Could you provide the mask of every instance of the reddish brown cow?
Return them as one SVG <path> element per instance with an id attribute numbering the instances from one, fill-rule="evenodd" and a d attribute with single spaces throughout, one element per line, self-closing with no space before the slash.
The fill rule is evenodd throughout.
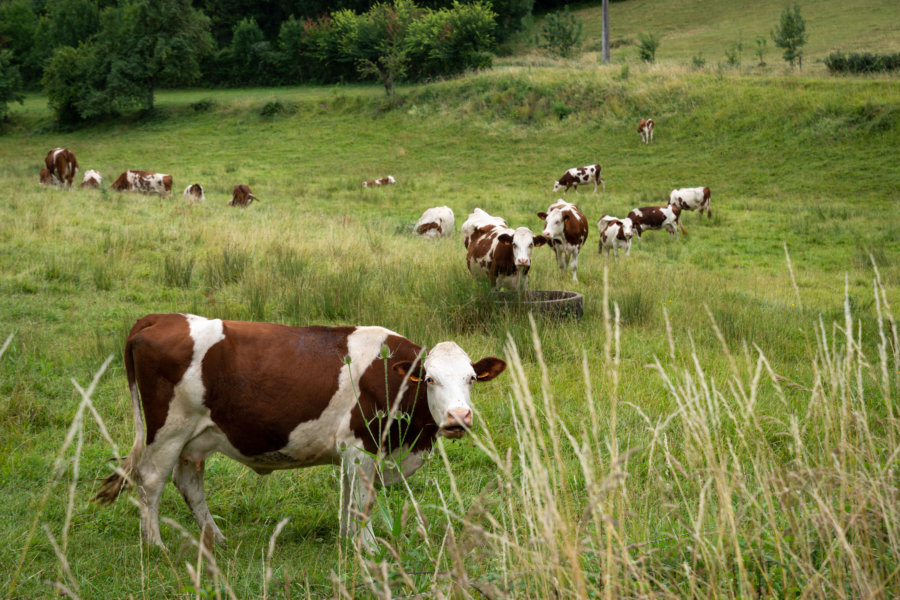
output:
<path id="1" fill-rule="evenodd" d="M 577 265 L 578 255 L 588 236 L 588 221 L 575 205 L 560 199 L 549 207 L 547 212 L 540 212 L 536 215 L 546 222 L 542 234 L 549 242 L 555 253 L 559 268 L 564 271 L 568 268 L 572 272 L 573 281 L 577 281 Z"/>
<path id="2" fill-rule="evenodd" d="M 173 179 L 171 175 L 138 170 L 129 170 L 122 173 L 111 186 L 111 189 L 118 191 L 133 191 L 137 192 L 158 194 L 164 196 L 168 196 L 171 194 Z"/>
<path id="3" fill-rule="evenodd" d="M 368 180 L 363 182 L 363 187 L 369 187 L 386 185 L 395 184 L 396 182 L 395 178 L 389 175 L 389 176 L 378 179 L 372 180 Z"/>
<path id="4" fill-rule="evenodd" d="M 49 152 L 45 158 L 45 164 L 51 176 L 53 184 L 60 188 L 65 183 L 67 190 L 71 190 L 73 179 L 78 168 L 78 164 L 75 153 L 65 148 L 55 148 Z"/>
<path id="5" fill-rule="evenodd" d="M 639 124 L 638 130 L 644 143 L 649 144 L 653 140 L 654 123 L 653 119 L 642 119 Z"/>
<path id="6" fill-rule="evenodd" d="M 89 169 L 84 175 L 80 188 L 91 188 L 98 189 L 102 182 L 102 176 L 97 170 Z"/>
<path id="7" fill-rule="evenodd" d="M 253 195 L 249 186 L 243 184 L 234 186 L 232 199 L 229 203 L 229 206 L 234 206 L 247 207 L 253 200 L 260 201 L 258 198 Z"/>
<path id="8" fill-rule="evenodd" d="M 467 248 L 467 266 L 471 274 L 487 276 L 493 286 L 497 288 L 508 287 L 527 290 L 529 273 L 533 249 L 546 243 L 547 239 L 542 236 L 535 236 L 531 230 L 525 227 L 520 227 L 514 230 L 506 226 L 502 218 L 492 216 L 477 207 L 463 224 L 464 242 Z"/>
<path id="9" fill-rule="evenodd" d="M 627 215 L 633 225 L 634 230 L 640 238 L 643 231 L 664 229 L 677 238 L 678 230 L 679 226 L 684 233 L 684 229 L 679 222 L 681 209 L 678 205 L 669 205 L 667 206 L 643 207 L 634 209 Z"/>
<path id="10" fill-rule="evenodd" d="M 152 314 L 137 320 L 125 343 L 124 361 L 137 433 L 130 454 L 102 486 L 95 499 L 113 502 L 127 480 L 136 484 L 141 512 L 141 531 L 146 541 L 163 547 L 158 523 L 160 498 L 170 474 L 204 534 L 220 542 L 225 539 L 207 508 L 203 483 L 205 458 L 218 451 L 264 475 L 276 470 L 328 464 L 343 465 L 341 534 L 364 519 L 371 504 L 373 484 L 393 484 L 419 468 L 438 437 L 460 438 L 474 425 L 470 395 L 472 383 L 491 380 L 505 370 L 505 362 L 492 356 L 473 362 L 455 342 L 441 342 L 428 351 L 392 331 L 379 327 L 295 327 L 266 323 L 226 321 L 185 314 Z M 363 543 L 373 542 L 371 523 L 362 527 Z M 378 455 L 384 460 L 382 469 L 375 470 Z"/>

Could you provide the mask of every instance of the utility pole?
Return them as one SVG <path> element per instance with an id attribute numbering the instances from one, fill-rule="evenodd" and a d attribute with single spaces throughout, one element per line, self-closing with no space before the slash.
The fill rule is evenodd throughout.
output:
<path id="1" fill-rule="evenodd" d="M 602 60 L 605 64 L 610 62 L 610 51 L 609 28 L 609 0 L 602 0 Z"/>

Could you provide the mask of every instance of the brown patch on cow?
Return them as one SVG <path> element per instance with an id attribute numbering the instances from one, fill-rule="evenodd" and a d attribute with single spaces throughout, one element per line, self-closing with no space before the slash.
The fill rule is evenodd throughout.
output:
<path id="1" fill-rule="evenodd" d="M 385 342 L 389 352 L 387 359 L 379 357 L 367 369 L 359 381 L 359 400 L 351 412 L 350 427 L 356 438 L 363 440 L 364 450 L 375 453 L 383 438 L 386 444 L 380 449 L 389 452 L 406 445 L 414 452 L 431 449 L 440 429 L 432 416 L 428 405 L 426 384 L 410 380 L 398 406 L 398 413 L 388 426 L 389 413 L 406 378 L 405 370 L 393 368 L 403 363 L 413 363 L 421 351 L 420 347 L 404 338 L 390 335 Z M 415 367 L 418 372 L 422 368 L 423 355 Z"/>
<path id="2" fill-rule="evenodd" d="M 212 346 L 203 359 L 203 382 L 206 389 L 205 405 L 211 410 L 211 418 L 228 438 L 230 443 L 247 457 L 277 451 L 287 445 L 290 434 L 299 424 L 319 418 L 338 388 L 340 371 L 347 353 L 347 338 L 356 327 L 292 327 L 275 324 L 231 321 L 223 321 L 225 340 Z M 271 348 L 279 348 L 282 352 L 272 353 Z"/>
<path id="3" fill-rule="evenodd" d="M 41 169 L 39 183 L 42 185 L 52 185 L 52 176 L 48 168 L 45 167 Z"/>
<path id="4" fill-rule="evenodd" d="M 586 241 L 588 234 L 588 223 L 584 216 L 577 208 L 573 210 L 568 208 L 564 220 L 564 235 L 567 243 L 573 246 L 580 246 Z"/>
<path id="5" fill-rule="evenodd" d="M 252 194 L 249 186 L 242 184 L 234 186 L 232 199 L 229 203 L 229 206 L 235 206 L 246 207 L 254 200 L 260 200 Z"/>
<path id="6" fill-rule="evenodd" d="M 80 185 L 81 189 L 86 187 L 91 188 L 99 188 L 101 182 L 92 177 L 83 181 Z"/>
<path id="7" fill-rule="evenodd" d="M 138 320 L 132 328 L 126 341 L 124 359 L 129 387 L 137 384 L 140 389 L 147 435 L 147 444 L 152 443 L 157 432 L 165 422 L 175 387 L 182 379 L 191 362 L 193 354 L 193 341 L 187 320 L 184 315 L 168 314 L 150 314 Z"/>
<path id="8" fill-rule="evenodd" d="M 436 230 L 441 234 L 441 228 L 437 223 L 431 222 L 429 223 L 425 223 L 419 226 L 419 227 L 416 231 L 417 234 L 423 235 L 427 232 L 431 230 Z"/>
<path id="9" fill-rule="evenodd" d="M 73 179 L 78 167 L 77 158 L 73 152 L 65 148 L 55 148 L 49 152 L 45 158 L 45 164 L 51 176 L 51 182 L 53 177 L 62 184 L 66 185 L 68 190 L 71 188 Z"/>

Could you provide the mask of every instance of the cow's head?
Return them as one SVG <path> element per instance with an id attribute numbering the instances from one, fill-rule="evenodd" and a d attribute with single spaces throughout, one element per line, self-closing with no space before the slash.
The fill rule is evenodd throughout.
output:
<path id="1" fill-rule="evenodd" d="M 559 181 L 555 181 L 554 184 L 552 192 L 557 192 L 561 190 L 565 189 L 565 184 Z"/>
<path id="2" fill-rule="evenodd" d="M 635 227 L 635 226 L 631 218 L 625 218 L 620 221 L 620 225 L 625 239 L 631 239 L 635 233 L 635 229 L 637 229 L 639 235 L 640 233 L 640 226 Z"/>
<path id="3" fill-rule="evenodd" d="M 565 231 L 566 221 L 575 217 L 571 210 L 552 210 L 548 213 L 540 212 L 536 214 L 545 222 L 545 226 L 541 235 L 549 241 L 556 241 L 563 242 L 565 239 Z"/>
<path id="4" fill-rule="evenodd" d="M 477 381 L 489 381 L 501 373 L 507 364 L 499 358 L 487 357 L 473 363 L 465 352 L 456 343 L 448 341 L 440 343 L 430 350 L 422 363 L 422 368 L 411 371 L 414 363 L 407 361 L 395 364 L 392 369 L 416 383 L 425 383 L 429 410 L 442 436 L 449 438 L 461 438 L 473 425 L 473 412 L 470 400 L 471 386 Z"/>
<path id="5" fill-rule="evenodd" d="M 512 234 L 504 233 L 498 236 L 498 243 L 512 246 L 514 263 L 516 268 L 523 267 L 530 267 L 532 253 L 534 247 L 544 245 L 548 240 L 542 236 L 535 236 L 529 228 L 525 227 L 519 227 Z"/>

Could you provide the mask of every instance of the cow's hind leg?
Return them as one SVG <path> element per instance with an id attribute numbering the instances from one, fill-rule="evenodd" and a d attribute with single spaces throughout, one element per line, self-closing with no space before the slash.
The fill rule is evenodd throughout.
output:
<path id="1" fill-rule="evenodd" d="M 374 549 L 375 539 L 370 517 L 375 491 L 375 462 L 373 456 L 361 449 L 354 447 L 348 447 L 344 452 L 342 459 L 342 506 L 340 522 L 340 536 L 345 537 L 351 536 L 360 528 L 360 540 L 363 548 Z"/>
<path id="2" fill-rule="evenodd" d="M 208 534 L 216 544 L 223 544 L 226 539 L 215 523 L 210 513 L 205 499 L 204 486 L 204 477 L 205 461 L 199 459 L 195 462 L 190 459 L 182 458 L 175 467 L 173 478 L 174 483 L 192 512 L 192 513 L 204 539 Z"/>

